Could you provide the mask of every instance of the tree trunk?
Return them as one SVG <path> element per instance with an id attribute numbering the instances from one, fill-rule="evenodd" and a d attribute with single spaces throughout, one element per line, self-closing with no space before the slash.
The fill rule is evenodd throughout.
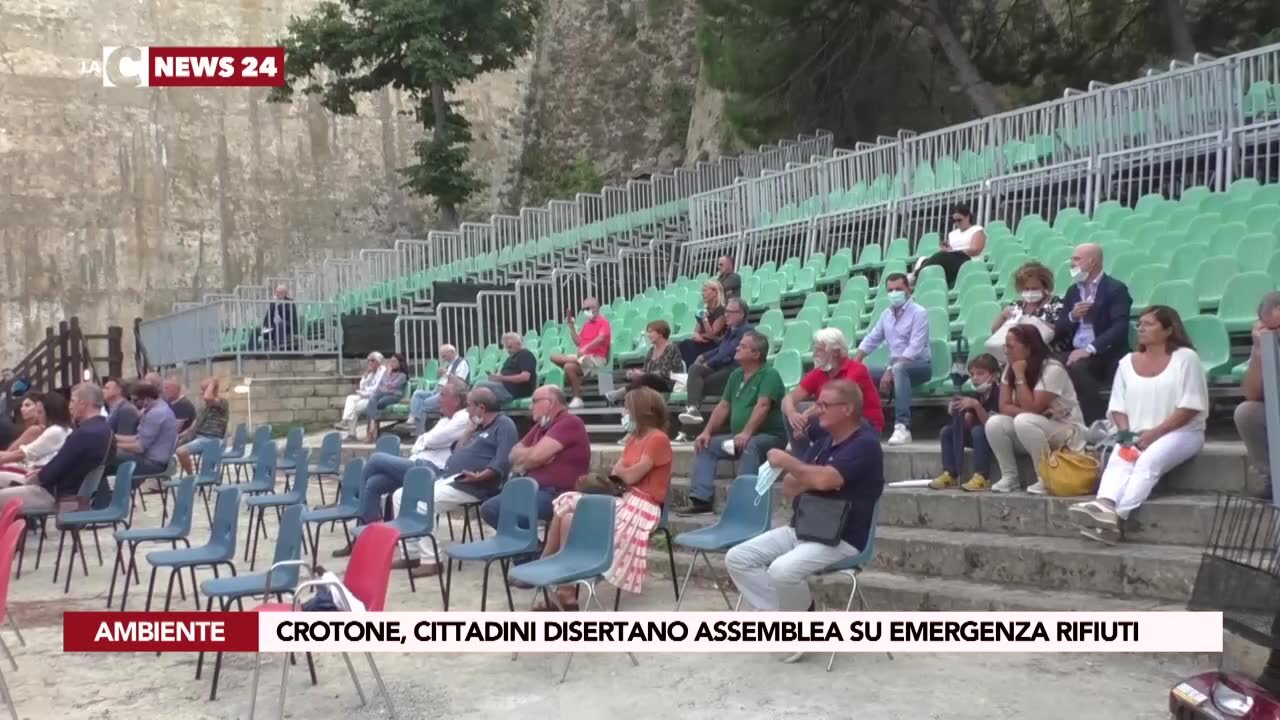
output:
<path id="1" fill-rule="evenodd" d="M 916 19 L 933 35 L 951 66 L 963 90 L 976 111 L 981 115 L 986 116 L 997 114 L 1008 109 L 1008 102 L 998 90 L 984 78 L 961 41 L 940 10 L 936 0 L 899 0 L 899 7 L 910 6 L 916 10 Z"/>
<path id="2" fill-rule="evenodd" d="M 443 86 L 439 83 L 433 83 L 431 87 L 431 96 L 433 119 L 433 142 L 448 147 L 448 127 L 447 118 L 448 108 L 445 98 Z M 445 201 L 438 201 L 438 206 L 442 220 L 447 227 L 451 229 L 457 228 L 459 224 L 459 214 L 453 203 Z"/>
<path id="3" fill-rule="evenodd" d="M 1185 61 L 1191 61 L 1196 51 L 1187 21 L 1185 11 L 1182 4 L 1182 0 L 1156 0 L 1161 6 L 1167 22 L 1171 51 L 1175 58 Z"/>

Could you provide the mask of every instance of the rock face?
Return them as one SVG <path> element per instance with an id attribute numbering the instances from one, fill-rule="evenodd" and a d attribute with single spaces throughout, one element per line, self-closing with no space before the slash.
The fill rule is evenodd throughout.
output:
<path id="1" fill-rule="evenodd" d="M 306 14 L 316 0 L 26 0 L 0 4 L 0 270 L 0 363 L 15 362 L 42 337 L 44 326 L 77 314 L 88 333 L 166 312 L 172 303 L 255 283 L 312 261 L 423 234 L 433 224 L 432 208 L 402 191 L 396 169 L 412 162 L 412 142 L 420 136 L 406 99 L 392 90 L 367 99 L 356 117 L 335 117 L 302 97 L 289 106 L 269 103 L 262 89 L 104 89 L 95 65 L 103 45 L 272 45 L 292 15 Z M 536 51 L 512 71 L 490 74 L 454 96 L 473 123 L 473 161 L 488 190 L 463 211 L 472 220 L 536 199 L 551 177 L 582 156 L 602 178 L 616 179 L 678 164 L 683 157 L 697 65 L 693 41 L 695 0 L 547 0 Z"/>

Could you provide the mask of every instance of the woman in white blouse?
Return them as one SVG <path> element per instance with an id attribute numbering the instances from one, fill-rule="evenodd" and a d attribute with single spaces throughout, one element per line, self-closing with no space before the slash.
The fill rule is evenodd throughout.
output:
<path id="1" fill-rule="evenodd" d="M 1069 515 L 1087 537 L 1112 545 L 1121 540 L 1121 521 L 1146 500 L 1160 477 L 1202 450 L 1209 402 L 1206 377 L 1199 358 L 1176 311 L 1166 306 L 1151 306 L 1138 320 L 1138 348 L 1120 360 L 1110 398 L 1109 415 L 1119 431 L 1130 431 L 1137 437 L 1132 448 L 1119 448 L 1111 456 L 1102 475 L 1096 500 L 1071 506 Z"/>
<path id="2" fill-rule="evenodd" d="M 24 399 L 21 409 L 24 422 L 29 426 L 39 426 L 44 428 L 35 439 L 10 451 L 0 452 L 0 488 L 23 483 L 28 473 L 45 465 L 61 448 L 71 429 L 71 421 L 66 400 L 59 394 L 29 393 Z"/>
<path id="3" fill-rule="evenodd" d="M 972 258 L 982 256 L 985 251 L 986 236 L 983 227 L 974 223 L 972 210 L 966 205 L 958 204 L 951 209 L 951 218 L 953 227 L 937 253 L 918 262 L 915 269 L 917 274 L 922 269 L 930 265 L 937 265 L 943 267 L 949 289 L 954 287 L 960 266 Z"/>
<path id="4" fill-rule="evenodd" d="M 386 372 L 383 355 L 376 351 L 370 353 L 367 357 L 366 373 L 361 377 L 355 393 L 346 396 L 341 420 L 334 427 L 346 431 L 349 438 L 354 436 L 357 416 L 366 409 L 370 398 L 381 382 Z"/>

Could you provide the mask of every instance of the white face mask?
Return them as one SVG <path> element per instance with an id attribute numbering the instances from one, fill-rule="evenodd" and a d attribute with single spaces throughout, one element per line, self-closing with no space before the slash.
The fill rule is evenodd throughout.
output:
<path id="1" fill-rule="evenodd" d="M 551 416 L 543 416 L 539 421 L 539 425 L 544 429 L 550 424 L 551 420 Z"/>
<path id="2" fill-rule="evenodd" d="M 635 429 L 634 423 L 628 414 L 623 414 L 621 424 L 624 432 L 628 434 L 634 433 Z"/>
<path id="3" fill-rule="evenodd" d="M 1076 265 L 1072 265 L 1070 269 L 1073 281 L 1078 283 L 1087 280 L 1089 272 Z"/>
<path id="4" fill-rule="evenodd" d="M 973 385 L 974 389 L 979 393 L 985 393 L 992 387 L 992 383 L 989 381 L 987 382 Z"/>
<path id="5" fill-rule="evenodd" d="M 1020 292 L 1020 296 L 1023 301 L 1029 303 L 1036 303 L 1042 300 L 1044 296 L 1044 292 L 1040 290 L 1028 290 Z"/>

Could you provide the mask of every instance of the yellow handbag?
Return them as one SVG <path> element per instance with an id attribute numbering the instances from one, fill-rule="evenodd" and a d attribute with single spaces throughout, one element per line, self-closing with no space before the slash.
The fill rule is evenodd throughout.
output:
<path id="1" fill-rule="evenodd" d="M 1038 468 L 1039 475 L 1049 494 L 1054 496 L 1069 497 L 1095 495 L 1098 485 L 1100 464 L 1097 458 L 1087 453 L 1074 451 L 1064 447 L 1057 450 L 1047 451 L 1042 454 Z"/>

